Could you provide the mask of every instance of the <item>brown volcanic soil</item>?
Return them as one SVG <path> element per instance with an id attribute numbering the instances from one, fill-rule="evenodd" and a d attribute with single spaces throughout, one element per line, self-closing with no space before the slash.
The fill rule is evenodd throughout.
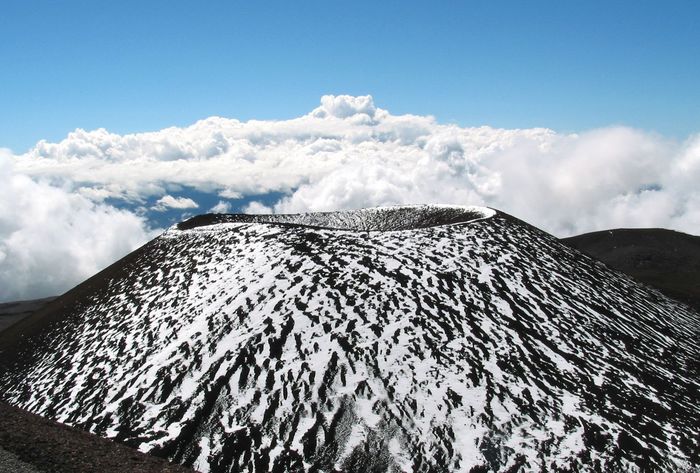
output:
<path id="1" fill-rule="evenodd" d="M 94 435 L 44 418 L 0 402 L 0 448 L 12 453 L 21 460 L 33 466 L 40 471 L 54 473 L 86 473 L 90 472 L 109 473 L 141 472 L 148 473 L 194 473 L 194 470 L 171 464 L 165 460 L 145 454 L 126 446 L 99 437 Z"/>
<path id="2" fill-rule="evenodd" d="M 700 312 L 700 237 L 664 229 L 616 229 L 590 233 L 563 239 L 562 242 L 604 263 L 608 266 L 631 276 L 641 282 L 658 289 L 667 296 L 684 302 Z"/>

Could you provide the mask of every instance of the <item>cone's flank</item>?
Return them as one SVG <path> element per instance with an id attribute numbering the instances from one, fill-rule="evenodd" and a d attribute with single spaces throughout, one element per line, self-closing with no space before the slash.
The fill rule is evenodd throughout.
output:
<path id="1" fill-rule="evenodd" d="M 208 472 L 519 471 L 690 471 L 699 464 L 698 429 L 700 422 L 700 315 L 560 243 L 556 238 L 503 213 L 482 207 L 406 206 L 299 215 L 204 215 L 185 221 L 0 335 L 0 397 L 13 404 Z"/>

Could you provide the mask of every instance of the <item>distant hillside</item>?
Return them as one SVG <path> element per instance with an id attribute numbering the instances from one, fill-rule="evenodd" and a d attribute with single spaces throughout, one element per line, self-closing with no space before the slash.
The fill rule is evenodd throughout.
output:
<path id="1" fill-rule="evenodd" d="M 670 230 L 656 229 L 619 229 L 595 232 L 563 239 L 563 242 L 603 262 L 610 267 L 625 273 L 648 285 L 655 287 L 668 296 L 687 303 L 700 312 L 700 237 Z"/>
<path id="2" fill-rule="evenodd" d="M 4 303 L 0 303 L 0 331 L 1 331 L 34 312 L 42 308 L 52 301 L 56 299 L 56 297 L 49 297 L 47 298 L 24 301 L 20 301 Z"/>

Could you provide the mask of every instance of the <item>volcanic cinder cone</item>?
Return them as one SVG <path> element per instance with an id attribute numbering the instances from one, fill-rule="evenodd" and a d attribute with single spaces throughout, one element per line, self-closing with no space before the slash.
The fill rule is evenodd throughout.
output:
<path id="1" fill-rule="evenodd" d="M 502 213 L 485 208 L 420 206 L 292 216 L 207 215 L 182 223 L 0 335 L 0 391 L 3 399 L 32 411 L 207 471 L 422 471 L 607 471 L 690 470 L 700 463 L 699 314 L 561 244 L 551 236 Z"/>

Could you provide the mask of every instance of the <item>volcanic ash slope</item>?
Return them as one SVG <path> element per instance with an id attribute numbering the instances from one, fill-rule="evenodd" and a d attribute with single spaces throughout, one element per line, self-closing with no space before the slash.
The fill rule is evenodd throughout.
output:
<path id="1" fill-rule="evenodd" d="M 418 206 L 295 216 L 207 215 L 182 223 L 1 335 L 0 397 L 34 412 L 117 439 L 204 471 L 484 472 L 489 471 L 688 471 L 699 465 L 700 387 L 700 315 L 559 243 L 555 238 L 504 214 L 484 208 Z"/>

